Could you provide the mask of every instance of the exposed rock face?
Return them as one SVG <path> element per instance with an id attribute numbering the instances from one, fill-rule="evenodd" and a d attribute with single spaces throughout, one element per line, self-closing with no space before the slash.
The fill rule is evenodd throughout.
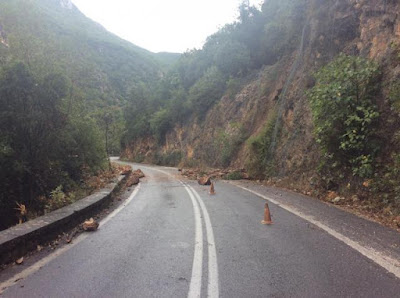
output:
<path id="1" fill-rule="evenodd" d="M 378 61 L 383 65 L 384 80 L 391 80 L 396 76 L 400 77 L 400 66 L 399 59 L 395 60 L 396 51 L 400 51 L 400 2 L 388 0 L 334 0 L 330 1 L 318 0 L 308 0 L 305 19 L 304 44 L 302 49 L 298 48 L 289 56 L 270 66 L 265 66 L 255 79 L 234 96 L 224 96 L 208 113 L 203 123 L 193 118 L 185 127 L 176 126 L 167 133 L 165 145 L 158 147 L 155 141 L 150 139 L 139 140 L 127 150 L 133 156 L 141 156 L 150 163 L 155 152 L 166 155 L 175 152 L 181 152 L 186 166 L 199 166 L 244 168 L 250 153 L 244 140 L 259 133 L 272 116 L 271 112 L 279 103 L 281 95 L 297 57 L 300 57 L 293 78 L 287 88 L 281 116 L 283 134 L 278 137 L 275 151 L 276 175 L 280 177 L 291 177 L 294 183 L 308 185 L 318 166 L 320 153 L 314 139 L 312 117 L 306 91 L 314 85 L 312 73 L 334 59 L 341 52 L 350 55 L 360 55 Z M 230 140 L 244 139 L 229 158 L 230 164 L 222 165 L 224 150 L 231 147 Z M 380 108 L 385 109 L 385 93 L 376 99 Z"/>

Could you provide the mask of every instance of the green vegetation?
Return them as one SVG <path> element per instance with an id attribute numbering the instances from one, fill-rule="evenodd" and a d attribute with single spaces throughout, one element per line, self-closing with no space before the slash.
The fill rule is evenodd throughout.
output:
<path id="1" fill-rule="evenodd" d="M 379 199 L 384 208 L 389 207 L 399 215 L 400 215 L 400 183 L 399 185 L 400 177 L 400 132 L 399 128 L 400 104 L 400 84 L 397 79 L 389 84 L 389 94 L 388 98 L 391 109 L 394 113 L 394 115 L 386 115 L 385 121 L 388 127 L 386 129 L 385 135 L 390 141 L 387 142 L 392 146 L 386 146 L 385 151 L 382 155 L 386 155 L 384 162 L 379 164 L 380 168 L 376 171 L 372 180 L 372 188 L 374 197 Z"/>
<path id="2" fill-rule="evenodd" d="M 220 99 L 224 92 L 225 88 L 225 81 L 221 73 L 215 66 L 208 69 L 204 74 L 189 90 L 188 99 L 190 103 L 191 108 L 198 116 L 203 117 L 210 107 L 212 107 L 215 102 Z"/>
<path id="3" fill-rule="evenodd" d="M 238 171 L 233 171 L 235 172 L 228 173 L 225 177 L 226 180 L 238 180 L 242 179 L 242 173 Z"/>
<path id="4" fill-rule="evenodd" d="M 221 130 L 218 132 L 213 144 L 214 153 L 212 157 L 214 161 L 212 165 L 217 166 L 228 167 L 234 158 L 238 151 L 240 147 L 245 141 L 247 136 L 246 131 L 242 124 L 238 123 L 230 123 L 228 130 L 229 131 Z"/>
<path id="5" fill-rule="evenodd" d="M 111 113 L 109 149 L 110 153 L 118 154 L 120 149 L 120 139 L 125 129 L 124 124 L 123 109 L 128 102 L 132 90 L 136 89 L 143 84 L 150 86 L 157 81 L 164 70 L 172 63 L 178 59 L 179 55 L 166 53 L 155 54 L 131 44 L 108 32 L 98 24 L 87 18 L 74 7 L 70 9 L 61 6 L 59 0 L 41 0 L 37 1 L 21 0 L 5 0 L 0 2 L 0 35 L 6 39 L 8 47 L 0 43 L 0 68 L 13 61 L 23 61 L 37 78 L 43 78 L 49 73 L 59 73 L 68 78 L 71 86 L 68 96 L 72 98 L 80 98 L 84 103 L 80 108 L 85 109 L 87 114 L 92 114 L 101 128 L 105 130 L 104 115 Z"/>
<path id="6" fill-rule="evenodd" d="M 201 50 L 192 50 L 183 54 L 162 79 L 150 84 L 146 83 L 135 85 L 129 97 L 129 102 L 125 112 L 126 126 L 127 130 L 123 137 L 123 146 L 128 146 L 137 138 L 150 137 L 156 139 L 160 145 L 165 142 L 165 134 L 173 127 L 197 119 L 200 125 L 205 119 L 206 114 L 219 100 L 223 95 L 234 96 L 242 87 L 247 77 L 251 77 L 256 72 L 265 65 L 272 65 L 283 56 L 291 52 L 298 44 L 305 13 L 304 8 L 305 1 L 277 0 L 265 1 L 260 10 L 253 6 L 243 3 L 239 8 L 239 17 L 237 21 L 222 28 L 217 32 L 209 37 Z M 228 164 L 227 159 L 233 154 L 227 154 L 221 164 Z"/>
<path id="7" fill-rule="evenodd" d="M 380 199 L 381 203 L 383 203 L 383 207 L 392 207 L 393 210 L 397 210 L 397 214 L 400 214 L 400 183 L 399 185 L 400 177 L 400 153 L 393 153 L 391 157 L 391 163 L 388 163 L 381 172 L 377 173 L 376 174 L 373 180 L 372 187 L 373 192 L 376 197 Z"/>
<path id="8" fill-rule="evenodd" d="M 42 197 L 42 200 L 46 202 L 45 207 L 45 212 L 50 212 L 72 203 L 75 201 L 73 195 L 68 196 L 68 195 L 63 192 L 63 188 L 62 185 L 61 185 L 56 188 L 50 192 L 50 200 L 45 199 L 47 198 Z"/>
<path id="9" fill-rule="evenodd" d="M 256 178 L 263 178 L 271 176 L 275 172 L 274 159 L 274 154 L 271 150 L 272 144 L 272 139 L 275 127 L 276 119 L 276 114 L 274 113 L 265 124 L 262 130 L 258 135 L 250 137 L 247 142 L 249 149 L 249 156 L 247 162 L 247 166 L 250 176 Z"/>
<path id="10" fill-rule="evenodd" d="M 320 145 L 323 161 L 322 168 L 337 174 L 341 172 L 341 177 L 348 169 L 355 176 L 367 178 L 373 174 L 374 159 L 379 149 L 375 133 L 379 115 L 374 98 L 379 88 L 379 71 L 376 64 L 363 58 L 341 55 L 339 57 L 318 71 L 315 76 L 317 81 L 315 85 L 308 94 L 313 114 L 316 141 Z"/>
<path id="11" fill-rule="evenodd" d="M 156 164 L 167 166 L 176 166 L 181 160 L 183 156 L 182 152 L 178 150 L 176 150 L 171 152 L 165 153 L 156 152 L 155 157 L 154 155 L 153 159 Z"/>
<path id="12" fill-rule="evenodd" d="M 0 177 L 2 181 L 0 188 L 0 230 L 16 222 L 15 201 L 25 204 L 30 212 L 39 214 L 69 200 L 85 178 L 107 168 L 106 153 L 118 155 L 120 151 L 121 137 L 126 132 L 125 117 L 129 110 L 125 108 L 140 86 L 151 86 L 161 77 L 163 72 L 180 55 L 166 53 L 154 54 L 131 44 L 106 31 L 103 27 L 87 18 L 74 7 L 70 9 L 62 6 L 58 0 L 5 0 L 0 2 L 0 111 Z M 151 105 L 151 114 L 157 108 Z"/>
<path id="13" fill-rule="evenodd" d="M 400 114 L 400 82 L 396 81 L 397 82 L 392 82 L 390 86 L 389 99 L 392 106 L 392 107 L 396 113 Z"/>
<path id="14" fill-rule="evenodd" d="M 75 8 L 69 9 L 61 6 L 59 0 L 3 0 L 0 5 L 0 136 L 0 229 L 15 222 L 14 213 L 15 201 L 26 204 L 30 210 L 38 213 L 56 208 L 76 199 L 75 190 L 87 177 L 108 167 L 106 155 L 116 155 L 140 139 L 151 147 L 157 143 L 152 155 L 141 151 L 134 157 L 139 163 L 151 155 L 155 163 L 165 165 L 203 166 L 203 161 L 213 166 L 228 167 L 249 135 L 241 123 L 233 123 L 210 132 L 213 137 L 194 148 L 197 155 L 189 154 L 190 158 L 179 150 L 166 152 L 160 149 L 165 143 L 168 132 L 191 124 L 202 130 L 214 114 L 206 115 L 225 96 L 224 103 L 234 99 L 243 86 L 261 75 L 260 68 L 268 78 L 259 79 L 260 97 L 270 94 L 274 84 L 286 67 L 285 59 L 298 47 L 306 19 L 307 0 L 268 0 L 258 9 L 243 2 L 239 8 L 239 16 L 236 22 L 226 25 L 208 38 L 202 50 L 190 50 L 183 54 L 151 53 L 120 39 L 88 19 Z M 321 170 L 323 178 L 341 184 L 340 178 L 361 182 L 373 177 L 373 187 L 398 203 L 400 194 L 398 185 L 400 163 L 398 151 L 390 151 L 392 164 L 388 167 L 375 161 L 380 149 L 377 139 L 378 124 L 382 124 L 375 98 L 380 89 L 380 73 L 377 64 L 362 58 L 341 55 L 316 73 L 316 84 L 308 93 L 315 130 L 315 138 L 322 152 Z M 276 149 L 279 138 L 285 137 L 279 115 L 287 106 L 277 104 L 268 116 L 261 131 L 247 140 L 248 157 L 247 166 L 250 175 L 255 178 L 265 178 L 276 174 Z M 400 113 L 400 85 L 394 80 L 390 88 L 389 101 L 396 117 Z M 226 179 L 239 179 L 242 173 L 232 172 Z M 382 174 L 385 179 L 378 179 L 377 173 Z M 396 119 L 390 120 L 397 125 Z"/>
<path id="15" fill-rule="evenodd" d="M 0 188 L 0 198 L 2 225 L 8 225 L 16 201 L 26 204 L 30 210 L 43 210 L 42 202 L 38 200 L 40 196 L 48 196 L 51 191 L 62 185 L 68 190 L 74 188 L 81 179 L 85 173 L 95 173 L 103 167 L 106 156 L 100 132 L 95 122 L 89 116 L 83 117 L 77 109 L 69 109 L 69 103 L 67 99 L 69 87 L 68 80 L 62 75 L 55 73 L 50 73 L 42 79 L 35 77 L 24 63 L 12 63 L 4 68 L 0 78 L 0 132 L 2 149 L 0 153 L 0 177 L 2 181 Z"/>

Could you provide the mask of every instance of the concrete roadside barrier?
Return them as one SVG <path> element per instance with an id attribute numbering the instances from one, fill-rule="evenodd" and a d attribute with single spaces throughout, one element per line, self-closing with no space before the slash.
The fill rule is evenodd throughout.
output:
<path id="1" fill-rule="evenodd" d="M 0 232 L 0 264 L 4 264 L 12 262 L 19 258 L 28 252 L 35 250 L 37 246 L 55 238 L 58 235 L 74 227 L 86 219 L 92 217 L 101 209 L 108 205 L 112 200 L 113 195 L 119 191 L 129 177 L 129 175 L 120 175 L 116 182 L 111 183 L 101 190 L 72 204 L 59 209 L 29 221 L 9 228 Z"/>

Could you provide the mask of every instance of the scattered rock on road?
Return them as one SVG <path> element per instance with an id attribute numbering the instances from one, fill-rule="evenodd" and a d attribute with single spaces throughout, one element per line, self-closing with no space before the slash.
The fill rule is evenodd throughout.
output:
<path id="1" fill-rule="evenodd" d="M 198 179 L 198 183 L 201 185 L 211 185 L 211 181 L 210 177 L 206 176 L 205 176 L 203 177 L 202 177 Z"/>
<path id="2" fill-rule="evenodd" d="M 139 178 L 144 178 L 145 176 L 145 174 L 140 170 L 142 169 L 138 169 L 134 171 L 131 173 Z"/>
<path id="3" fill-rule="evenodd" d="M 138 176 L 132 174 L 127 181 L 126 184 L 127 187 L 130 187 L 134 185 L 137 185 L 139 182 L 140 181 Z"/>
<path id="4" fill-rule="evenodd" d="M 127 175 L 131 173 L 132 171 L 132 170 L 131 166 L 130 166 L 126 165 L 128 166 L 123 166 L 121 170 L 121 175 Z"/>
<path id="5" fill-rule="evenodd" d="M 93 218 L 90 218 L 90 220 L 87 220 L 83 223 L 82 228 L 86 231 L 93 231 L 97 230 L 97 229 L 99 225 Z"/>
<path id="6" fill-rule="evenodd" d="M 179 168 L 178 170 L 181 174 L 182 175 L 192 180 L 199 180 L 198 178 L 200 175 L 203 179 L 204 176 L 211 178 L 209 179 L 227 179 L 232 180 L 232 178 L 228 176 L 234 174 L 237 179 L 250 179 L 250 174 L 246 173 L 245 169 L 199 169 L 201 168 L 185 169 Z"/>

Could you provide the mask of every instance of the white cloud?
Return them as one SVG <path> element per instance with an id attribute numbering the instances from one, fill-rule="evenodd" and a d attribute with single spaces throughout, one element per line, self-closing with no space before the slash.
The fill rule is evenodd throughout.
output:
<path id="1" fill-rule="evenodd" d="M 215 32 L 225 24 L 233 22 L 237 16 L 237 9 L 242 0 L 111 0 L 71 0 L 75 5 L 87 16 L 103 25 L 106 29 L 137 45 L 154 52 L 166 51 L 171 52 L 183 52 L 188 49 L 201 48 L 207 36 Z M 250 2 L 259 3 L 255 0 Z"/>

